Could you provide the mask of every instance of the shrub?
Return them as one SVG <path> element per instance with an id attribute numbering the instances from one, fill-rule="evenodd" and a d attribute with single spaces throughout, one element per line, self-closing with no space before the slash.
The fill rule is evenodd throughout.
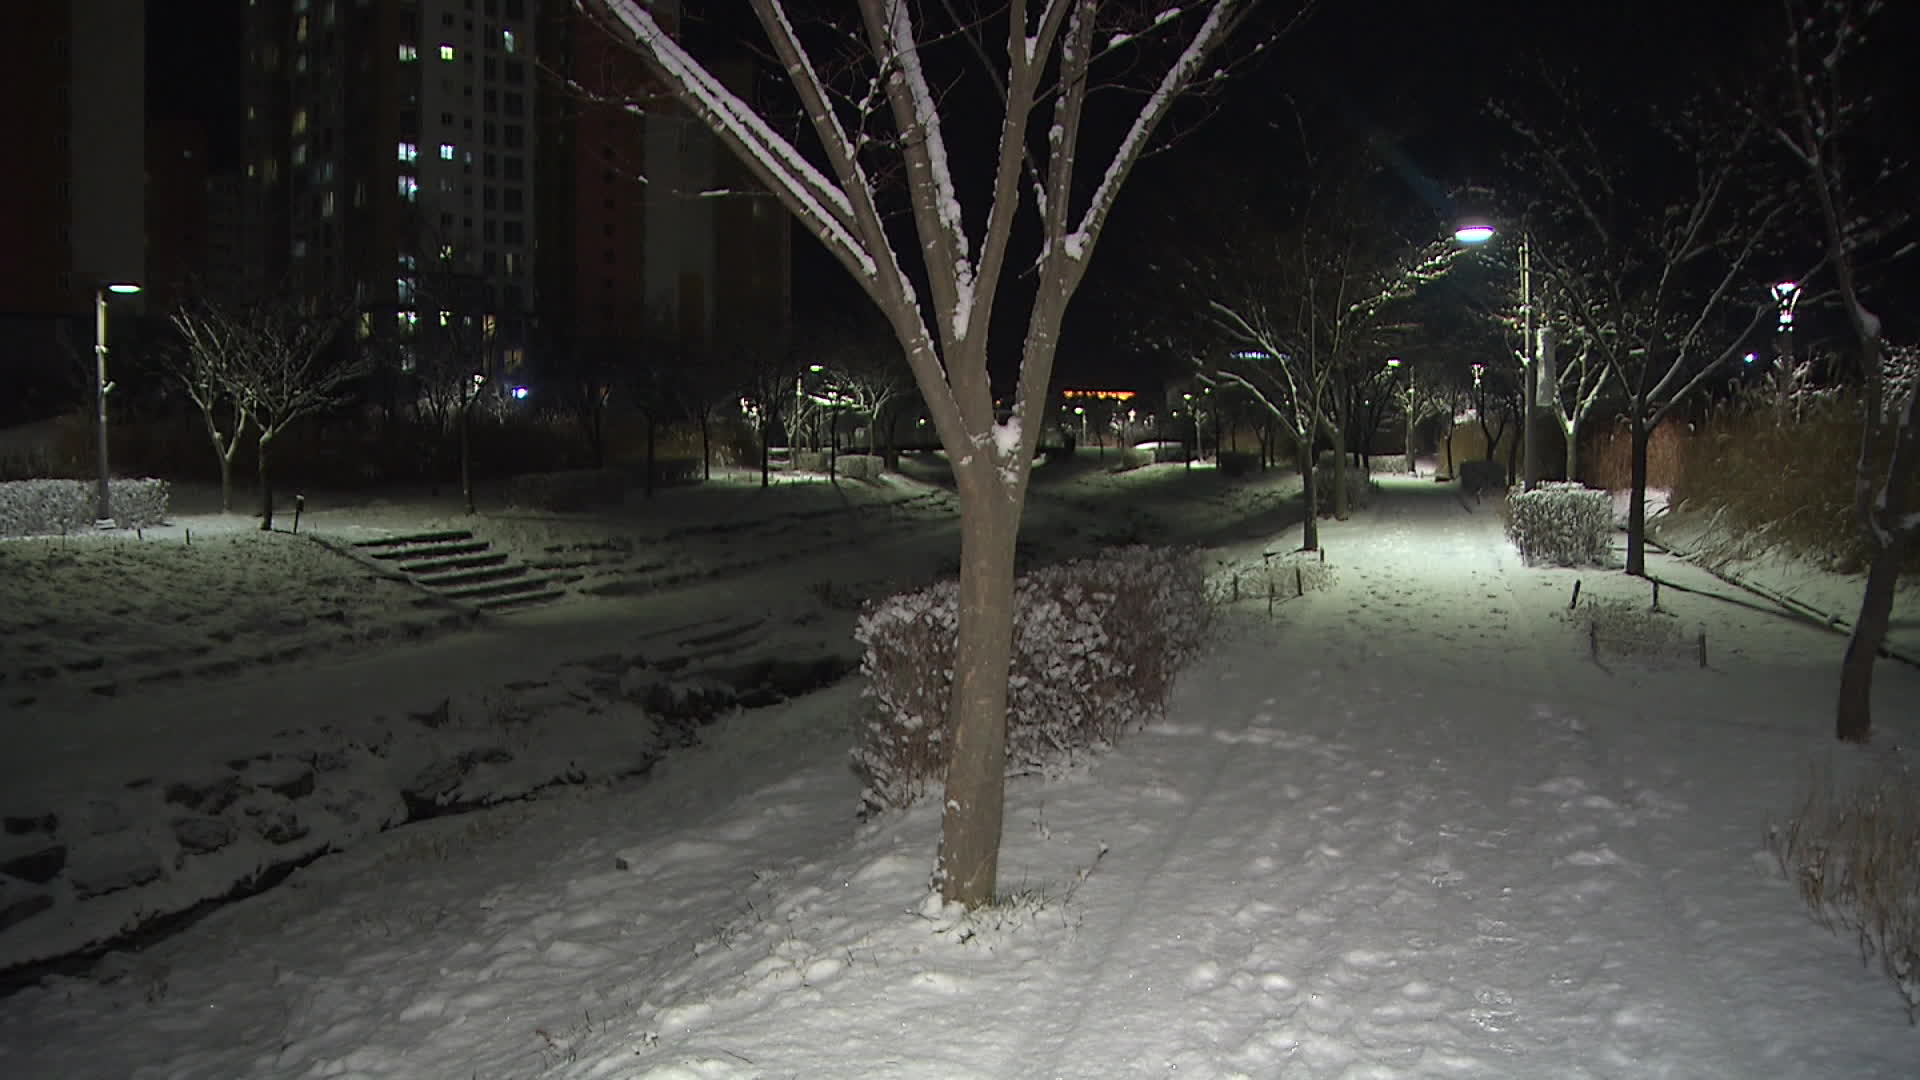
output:
<path id="1" fill-rule="evenodd" d="M 1123 447 L 1120 451 L 1114 468 L 1115 472 L 1135 469 L 1154 463 L 1156 459 L 1156 450 L 1148 447 Z"/>
<path id="2" fill-rule="evenodd" d="M 1334 487 L 1337 474 L 1333 452 L 1325 451 L 1319 455 L 1314 474 L 1317 498 L 1322 512 L 1329 512 L 1334 504 Z M 1363 467 L 1349 463 L 1345 471 L 1348 489 L 1348 505 L 1354 508 L 1365 506 L 1370 501 L 1371 481 L 1368 472 Z"/>
<path id="3" fill-rule="evenodd" d="M 1458 469 L 1461 491 L 1476 495 L 1488 490 L 1497 491 L 1504 490 L 1507 486 L 1506 470 L 1503 464 L 1497 461 L 1483 459 L 1459 462 Z"/>
<path id="4" fill-rule="evenodd" d="M 1786 877 L 1793 882 L 1813 916 L 1831 930 L 1852 932 L 1865 961 L 1877 956 L 1885 973 L 1894 981 L 1908 1008 L 1910 1022 L 1920 1015 L 1920 787 L 1904 762 L 1889 758 L 1871 776 L 1843 788 L 1824 775 L 1814 775 L 1796 812 L 1768 829 L 1767 843 Z"/>
<path id="5" fill-rule="evenodd" d="M 0 536 L 21 536 L 63 534 L 93 527 L 97 506 L 96 481 L 38 479 L 0 483 Z M 115 479 L 110 482 L 110 509 L 116 525 L 122 528 L 150 527 L 165 521 L 170 493 L 167 481 L 145 477 L 141 479 Z"/>
<path id="6" fill-rule="evenodd" d="M 1612 531 L 1612 500 L 1608 492 L 1589 489 L 1577 483 L 1546 483 L 1529 492 L 1517 490 L 1510 492 L 1505 504 L 1506 532 L 1528 564 L 1544 561 L 1563 566 L 1586 565 L 1606 565 Z"/>
<path id="7" fill-rule="evenodd" d="M 1257 453 L 1242 451 L 1222 451 L 1217 454 L 1218 468 L 1223 475 L 1234 477 L 1249 475 L 1258 472 L 1260 467 L 1260 458 Z"/>
<path id="8" fill-rule="evenodd" d="M 835 465 L 837 474 L 848 479 L 870 481 L 879 479 L 884 469 L 884 460 L 878 456 L 861 454 L 843 454 L 838 456 Z"/>
<path id="9" fill-rule="evenodd" d="M 1043 770 L 1072 760 L 1080 752 L 1110 743 L 1125 727 L 1163 716 L 1174 673 L 1195 655 L 1209 623 L 1201 567 L 1189 553 L 1161 548 L 1131 547 L 1025 574 L 1016 583 L 1013 655 L 1009 679 L 1007 765 L 1010 774 Z M 941 778 L 946 761 L 947 719 L 958 624 L 957 582 L 947 581 L 929 588 L 893 596 L 868 610 L 859 621 L 855 637 L 865 648 L 862 664 L 868 705 L 857 727 L 852 763 L 866 784 L 861 803 L 866 811 L 908 806 Z"/>
<path id="10" fill-rule="evenodd" d="M 627 483 L 626 473 L 615 469 L 597 469 L 523 474 L 510 478 L 507 484 L 507 499 L 510 505 L 521 508 L 557 512 L 580 511 L 599 505 L 619 504 L 623 501 Z"/>

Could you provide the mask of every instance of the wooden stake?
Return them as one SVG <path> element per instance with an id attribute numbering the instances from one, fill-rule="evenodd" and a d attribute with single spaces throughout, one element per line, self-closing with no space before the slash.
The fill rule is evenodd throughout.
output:
<path id="1" fill-rule="evenodd" d="M 1581 589 L 1581 581 L 1576 579 L 1569 604 L 1568 610 L 1574 610 L 1577 606 L 1578 601 Z"/>

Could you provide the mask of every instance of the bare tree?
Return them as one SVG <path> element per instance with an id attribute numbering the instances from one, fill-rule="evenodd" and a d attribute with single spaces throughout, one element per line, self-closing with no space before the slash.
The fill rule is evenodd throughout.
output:
<path id="1" fill-rule="evenodd" d="M 1536 264 L 1550 265 L 1567 318 L 1578 325 L 1620 391 L 1631 440 L 1632 488 L 1629 511 L 1627 573 L 1644 575 L 1648 441 L 1653 428 L 1729 359 L 1772 308 L 1753 281 L 1755 259 L 1772 236 L 1784 204 L 1762 189 L 1752 160 L 1761 131 L 1752 120 L 1705 102 L 1626 118 L 1620 101 L 1583 93 L 1559 75 L 1547 75 L 1528 107 L 1503 103 L 1495 108 L 1520 139 L 1522 168 L 1539 186 L 1532 194 L 1537 211 L 1528 222 Z"/>
<path id="2" fill-rule="evenodd" d="M 1886 346 L 1880 318 L 1866 306 L 1873 276 L 1886 273 L 1888 260 L 1908 258 L 1915 247 L 1911 116 L 1888 108 L 1866 62 L 1869 28 L 1892 6 L 1883 0 L 1782 0 L 1784 31 L 1777 105 L 1764 114 L 1774 140 L 1798 167 L 1813 206 L 1825 256 L 1857 346 L 1862 382 L 1862 432 L 1855 473 L 1855 509 L 1872 557 L 1860 607 L 1844 656 L 1836 713 L 1836 737 L 1843 741 L 1866 742 L 1871 738 L 1871 687 L 1875 660 L 1886 638 L 1897 577 L 1920 528 L 1920 514 L 1909 510 L 1908 499 L 1920 461 L 1920 424 L 1916 424 L 1915 356 Z"/>
<path id="3" fill-rule="evenodd" d="M 252 347 L 252 327 L 245 313 L 201 294 L 183 305 L 169 317 L 181 338 L 181 348 L 165 353 L 162 361 L 170 375 L 180 384 L 199 410 L 220 467 L 222 509 L 230 513 L 233 508 L 233 464 L 253 419 L 238 378 Z"/>
<path id="4" fill-rule="evenodd" d="M 269 467 L 271 443 L 294 422 L 344 403 L 348 386 L 371 370 L 368 361 L 338 341 L 339 331 L 346 325 L 349 307 L 317 300 L 266 300 L 251 306 L 246 319 L 245 347 L 238 351 L 232 371 L 232 391 L 241 397 L 256 426 L 256 459 L 261 501 L 261 530 L 271 531 L 274 507 Z"/>
<path id="5" fill-rule="evenodd" d="M 885 314 L 914 374 L 955 474 L 961 506 L 960 624 L 949 715 L 949 750 L 942 834 L 934 878 L 942 897 L 974 907 L 993 900 L 1003 811 L 1007 683 L 1012 637 L 1014 548 L 1061 323 L 1125 179 L 1184 90 L 1214 75 L 1209 58 L 1243 19 L 1248 6 L 1235 0 L 1208 0 L 1164 13 L 1100 0 L 1012 0 L 1003 10 L 965 17 L 952 5 L 896 0 L 859 0 L 859 23 L 824 47 L 839 50 L 841 79 L 830 83 L 820 40 L 803 35 L 782 0 L 752 0 L 769 48 L 798 96 L 816 149 L 811 157 L 682 47 L 648 9 L 631 0 L 587 0 L 591 8 L 625 33 L 662 83 L 679 96 L 838 259 Z M 1011 413 L 998 411 L 988 371 L 988 336 L 1022 207 L 1033 212 L 1039 246 L 1030 263 L 1034 286 Z M 1156 71 L 1091 187 L 1077 183 L 1088 101 L 1109 64 L 1124 74 Z M 949 149 L 947 116 L 958 109 L 997 121 L 998 137 L 984 199 L 963 201 Z M 901 168 L 914 235 L 911 243 L 889 230 L 875 171 Z M 967 72 L 981 77 L 987 93 L 968 98 Z M 1131 22 L 1102 26 L 1102 17 L 1125 14 Z"/>
<path id="6" fill-rule="evenodd" d="M 1324 435 L 1334 449 L 1332 508 L 1337 519 L 1349 514 L 1346 449 L 1356 401 L 1368 397 L 1366 388 L 1384 371 L 1388 346 L 1405 335 L 1408 326 L 1399 320 L 1405 302 L 1447 270 L 1460 249 L 1430 236 L 1412 238 L 1374 206 L 1365 193 L 1372 166 L 1350 161 L 1338 167 L 1326 167 L 1297 204 L 1280 210 L 1283 222 L 1263 228 L 1261 211 L 1247 205 L 1230 215 L 1232 221 L 1215 254 L 1191 264 L 1188 287 L 1200 291 L 1231 346 L 1209 361 L 1211 379 L 1242 388 L 1268 409 L 1298 447 L 1309 509 L 1302 546 L 1309 551 L 1318 546 L 1313 448 Z"/>

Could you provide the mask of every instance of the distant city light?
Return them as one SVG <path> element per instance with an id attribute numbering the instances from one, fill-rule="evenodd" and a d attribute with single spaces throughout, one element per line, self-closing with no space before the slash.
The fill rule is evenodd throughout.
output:
<path id="1" fill-rule="evenodd" d="M 1749 365 L 1754 364 L 1757 358 L 1756 353 L 1750 352 L 1744 355 L 1743 362 Z"/>
<path id="2" fill-rule="evenodd" d="M 528 387 L 522 385 L 511 388 L 511 396 L 516 400 L 524 400 L 528 397 L 529 393 Z"/>

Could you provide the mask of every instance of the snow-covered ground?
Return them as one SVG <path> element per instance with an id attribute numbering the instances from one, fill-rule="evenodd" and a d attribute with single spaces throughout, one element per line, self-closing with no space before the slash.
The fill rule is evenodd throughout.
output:
<path id="1" fill-rule="evenodd" d="M 1386 478 L 1375 506 L 1323 529 L 1328 564 L 1313 590 L 1273 608 L 1251 587 L 1178 687 L 1168 716 L 1072 774 L 1010 784 L 1000 907 L 968 916 L 927 900 L 937 807 L 858 822 L 847 750 L 857 679 L 777 705 L 729 713 L 640 776 L 557 787 L 542 797 L 375 833 L 171 937 L 0 999 L 0 1075 L 27 1077 L 941 1077 L 1277 1076 L 1911 1077 L 1920 1043 L 1890 982 L 1807 916 L 1761 844 L 1810 774 L 1914 739 L 1920 674 L 1894 661 L 1877 669 L 1875 750 L 1839 748 L 1828 735 L 1842 637 L 1777 613 L 1674 557 L 1654 556 L 1661 612 L 1647 611 L 1649 584 L 1613 572 L 1522 567 L 1501 535 L 1497 513 L 1430 482 Z M 458 692 L 520 694 L 515 761 L 604 763 L 609 738 L 661 730 L 631 690 L 709 661 L 846 651 L 852 600 L 952 565 L 951 501 L 920 480 L 808 494 L 693 492 L 590 524 L 483 520 L 526 556 L 579 554 L 587 597 L 373 652 L 334 648 L 222 677 L 8 716 L 7 800 L 107 815 L 134 772 L 154 779 L 286 746 L 341 750 L 368 736 L 366 716 L 426 713 Z M 1164 465 L 1117 478 L 1091 469 L 1037 480 L 1027 548 L 1038 559 L 1121 539 L 1206 541 L 1211 561 L 1245 571 L 1298 542 L 1280 478 L 1241 484 Z M 1616 616 L 1599 648 L 1568 602 L 1575 581 Z M 376 788 L 372 756 L 336 786 L 341 806 Z M 464 773 L 464 799 L 486 799 L 495 762 Z M 457 705 L 423 739 L 463 727 Z M 656 561 L 699 568 L 661 576 Z"/>

